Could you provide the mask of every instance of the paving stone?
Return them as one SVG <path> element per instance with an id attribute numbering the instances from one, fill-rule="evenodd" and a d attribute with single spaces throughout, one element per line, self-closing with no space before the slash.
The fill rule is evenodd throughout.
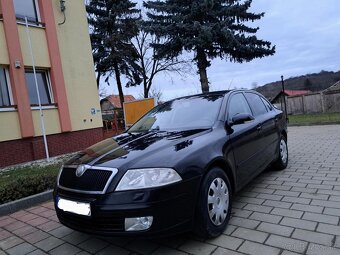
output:
<path id="1" fill-rule="evenodd" d="M 9 231 L 5 230 L 0 228 L 0 241 L 4 239 L 6 239 L 12 235 Z"/>
<path id="2" fill-rule="evenodd" d="M 63 237 L 62 239 L 69 243 L 76 245 L 79 245 L 77 244 L 81 243 L 90 238 L 90 236 L 84 233 L 80 233 L 80 232 L 75 231 L 70 234 Z"/>
<path id="3" fill-rule="evenodd" d="M 309 243 L 308 249 L 306 253 L 308 255 L 339 255 L 340 253 L 340 249 L 339 249 L 332 247 L 315 244 L 311 243 L 310 245 Z"/>
<path id="4" fill-rule="evenodd" d="M 272 207 L 265 206 L 259 205 L 249 204 L 245 206 L 244 209 L 252 211 L 267 213 L 268 213 L 274 208 Z"/>
<path id="5" fill-rule="evenodd" d="M 13 231 L 21 228 L 27 226 L 25 223 L 19 221 L 15 221 L 15 222 L 9 224 L 3 227 L 5 229 L 11 232 Z"/>
<path id="6" fill-rule="evenodd" d="M 154 243 L 150 241 L 144 240 L 133 240 L 127 247 L 128 249 L 136 252 L 140 254 L 149 254 L 154 251 L 159 247 L 159 245 Z"/>
<path id="7" fill-rule="evenodd" d="M 272 212 L 270 213 L 273 214 L 278 215 L 291 217 L 294 218 L 301 218 L 303 214 L 303 212 L 295 210 L 280 208 L 274 208 Z"/>
<path id="8" fill-rule="evenodd" d="M 23 240 L 15 236 L 11 236 L 7 238 L 0 241 L 0 249 L 5 250 L 9 249 L 24 242 Z"/>
<path id="9" fill-rule="evenodd" d="M 311 200 L 311 199 L 304 198 L 298 197 L 294 197 L 286 196 L 284 197 L 283 197 L 282 201 L 295 203 L 306 204 L 310 204 Z"/>
<path id="10" fill-rule="evenodd" d="M 31 233 L 38 231 L 39 230 L 34 227 L 28 225 L 26 226 L 25 226 L 14 231 L 12 231 L 14 234 L 20 237 L 23 237 Z"/>
<path id="11" fill-rule="evenodd" d="M 49 252 L 50 254 L 55 255 L 66 255 L 64 254 L 71 255 L 76 254 L 80 252 L 81 250 L 78 248 L 70 244 L 66 243 L 65 243 L 50 251 Z"/>
<path id="12" fill-rule="evenodd" d="M 291 208 L 290 209 L 303 211 L 307 212 L 322 213 L 322 212 L 324 208 L 324 207 L 319 206 L 315 206 L 302 204 L 293 204 Z"/>
<path id="13" fill-rule="evenodd" d="M 45 239 L 49 237 L 50 235 L 45 232 L 44 232 L 40 230 L 35 232 L 34 232 L 23 237 L 22 238 L 29 243 L 33 244 Z"/>
<path id="14" fill-rule="evenodd" d="M 232 235 L 241 239 L 244 239 L 256 242 L 263 243 L 266 239 L 268 236 L 268 234 L 263 232 L 258 231 L 239 227 L 234 231 Z M 228 248 L 227 246 L 226 248 Z"/>
<path id="15" fill-rule="evenodd" d="M 237 227 L 232 225 L 228 224 L 224 232 L 225 235 L 231 235 L 232 233 Z"/>
<path id="16" fill-rule="evenodd" d="M 319 222 L 330 224 L 337 225 L 339 221 L 339 217 L 335 216 L 326 215 L 313 213 L 306 212 L 303 216 L 302 219 L 310 220 L 314 221 Z"/>
<path id="17" fill-rule="evenodd" d="M 282 216 L 273 215 L 264 213 L 255 212 L 248 218 L 251 219 L 267 222 L 272 223 L 279 223 L 282 218 Z"/>
<path id="18" fill-rule="evenodd" d="M 234 251 L 226 249 L 219 247 L 210 255 L 241 255 L 244 253 L 241 253 Z M 161 255 L 163 254 L 158 254 Z"/>
<path id="19" fill-rule="evenodd" d="M 186 255 L 187 253 L 170 248 L 166 247 L 160 247 L 151 254 L 153 255 Z M 117 252 L 119 253 L 107 253 L 107 255 L 111 255 L 112 254 L 117 255 L 124 254 L 126 253 L 121 253 Z M 99 254 L 101 255 L 100 252 Z"/>
<path id="20" fill-rule="evenodd" d="M 30 244 L 25 242 L 26 243 L 22 243 L 7 250 L 6 252 L 11 255 L 24 255 L 31 252 L 35 250 L 36 248 Z"/>
<path id="21" fill-rule="evenodd" d="M 327 234 L 339 235 L 340 237 L 340 226 L 331 225 L 329 224 L 319 223 L 317 229 L 318 232 L 329 233 Z"/>
<path id="22" fill-rule="evenodd" d="M 78 247 L 80 247 L 82 249 L 91 253 L 95 253 L 99 251 L 107 246 L 109 246 L 108 242 L 105 242 L 99 239 L 93 238 L 91 238 L 79 244 Z"/>
<path id="23" fill-rule="evenodd" d="M 315 222 L 305 220 L 297 219 L 286 217 L 284 217 L 280 223 L 282 225 L 294 227 L 302 229 L 311 230 L 315 230 L 317 225 L 317 223 Z"/>
<path id="24" fill-rule="evenodd" d="M 269 233 L 286 236 L 290 236 L 294 229 L 295 228 L 284 226 L 282 226 L 277 224 L 265 223 L 267 222 L 263 222 L 258 226 L 257 230 L 263 231 L 264 232 Z"/>
<path id="25" fill-rule="evenodd" d="M 37 249 L 27 254 L 28 255 L 45 255 L 49 254 L 39 249 Z"/>
<path id="26" fill-rule="evenodd" d="M 232 217 L 229 222 L 229 224 L 233 225 L 247 228 L 251 229 L 255 229 L 260 223 L 259 221 L 247 219 L 236 217 Z"/>
<path id="27" fill-rule="evenodd" d="M 295 252 L 302 253 L 306 250 L 308 242 L 307 244 L 307 242 L 285 237 L 275 235 L 271 235 L 267 240 L 265 243 L 266 244 L 283 249 Z"/>
<path id="28" fill-rule="evenodd" d="M 41 249 L 47 252 L 51 250 L 64 243 L 65 242 L 61 240 L 52 236 L 49 237 L 43 240 L 36 243 L 35 242 L 35 246 L 36 246 Z"/>
<path id="29" fill-rule="evenodd" d="M 235 250 L 240 246 L 243 241 L 244 240 L 235 237 L 224 235 L 222 235 L 218 237 L 213 239 L 207 240 L 207 242 L 209 242 L 211 244 L 222 247 L 228 249 Z M 237 230 L 238 229 L 234 230 L 237 231 Z M 242 238 L 244 238 L 243 236 Z"/>
<path id="30" fill-rule="evenodd" d="M 280 249 L 279 249 L 261 244 L 248 241 L 245 241 L 241 246 L 239 249 L 239 251 L 247 254 L 258 255 L 265 255 L 263 254 L 270 255 L 276 255 L 280 253 Z"/>
<path id="31" fill-rule="evenodd" d="M 314 243 L 321 244 L 325 245 L 330 246 L 332 245 L 332 241 L 334 237 L 333 235 L 324 234 L 310 231 L 299 229 L 295 229 L 294 233 L 293 233 L 292 237 L 298 239 L 303 240 Z"/>
<path id="32" fill-rule="evenodd" d="M 73 230 L 65 226 L 61 226 L 61 227 L 55 229 L 51 231 L 49 231 L 49 235 L 50 234 L 58 238 L 61 238 L 70 234 L 73 233 Z"/>
<path id="33" fill-rule="evenodd" d="M 213 245 L 201 242 L 191 240 L 186 242 L 178 248 L 181 250 L 188 253 L 196 255 L 202 255 L 211 254 L 217 247 Z"/>
<path id="34" fill-rule="evenodd" d="M 285 208 L 287 209 L 291 207 L 292 203 L 279 201 L 267 200 L 262 204 L 265 205 L 273 207 Z"/>
<path id="35" fill-rule="evenodd" d="M 234 216 L 245 218 L 248 218 L 249 216 L 252 212 L 252 211 L 240 209 L 235 208 L 235 209 L 232 210 L 231 215 Z"/>

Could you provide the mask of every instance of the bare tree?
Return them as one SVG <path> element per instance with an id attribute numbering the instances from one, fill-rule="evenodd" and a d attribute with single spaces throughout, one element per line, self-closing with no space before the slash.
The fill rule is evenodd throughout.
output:
<path id="1" fill-rule="evenodd" d="M 138 36 L 134 37 L 133 44 L 138 54 L 137 68 L 140 74 L 142 80 L 143 86 L 143 90 L 144 98 L 148 98 L 150 95 L 150 90 L 152 86 L 154 79 L 156 75 L 162 72 L 174 72 L 182 76 L 186 74 L 191 72 L 191 68 L 190 61 L 186 60 L 182 58 L 171 59 L 163 58 L 157 58 L 155 50 L 152 46 L 157 41 L 156 37 L 144 31 L 141 31 Z"/>

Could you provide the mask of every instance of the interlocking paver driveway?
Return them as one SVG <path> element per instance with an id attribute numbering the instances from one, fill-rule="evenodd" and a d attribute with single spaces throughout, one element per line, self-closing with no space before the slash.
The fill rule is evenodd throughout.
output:
<path id="1" fill-rule="evenodd" d="M 285 255 L 299 253 L 311 255 L 316 254 L 340 254 L 340 229 L 339 225 L 340 209 L 340 125 L 328 126 L 293 127 L 289 128 L 289 139 L 290 159 L 288 168 L 284 171 L 278 172 L 269 170 L 262 174 L 253 181 L 241 192 L 236 195 L 233 200 L 234 209 L 230 223 L 224 234 L 216 239 L 202 240 L 188 234 L 156 240 L 143 240 L 124 238 L 104 238 L 85 234 L 77 232 L 60 225 L 55 215 L 52 202 L 47 203 L 0 218 L 0 255 L 5 254 L 125 254 L 210 254 L 218 255 L 225 254 L 258 254 L 262 255 L 277 254 Z"/>

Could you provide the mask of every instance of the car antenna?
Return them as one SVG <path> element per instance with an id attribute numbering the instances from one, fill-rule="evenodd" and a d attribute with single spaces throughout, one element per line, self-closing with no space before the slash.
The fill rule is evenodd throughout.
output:
<path id="1" fill-rule="evenodd" d="M 228 90 L 230 90 L 230 88 L 233 82 L 234 78 L 233 77 L 229 85 Z"/>

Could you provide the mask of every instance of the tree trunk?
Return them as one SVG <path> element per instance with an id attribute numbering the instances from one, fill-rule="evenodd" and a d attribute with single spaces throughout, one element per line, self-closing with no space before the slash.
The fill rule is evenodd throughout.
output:
<path id="1" fill-rule="evenodd" d="M 148 87 L 146 79 L 144 77 L 143 81 L 144 89 L 144 98 L 148 98 L 149 94 L 148 96 Z"/>
<path id="2" fill-rule="evenodd" d="M 202 93 L 208 93 L 209 91 L 209 84 L 206 70 L 209 65 L 209 63 L 207 60 L 205 53 L 203 49 L 197 49 L 197 54 L 196 58 L 197 62 L 198 72 L 200 76 L 200 80 L 202 91 Z"/>
<path id="3" fill-rule="evenodd" d="M 97 79 L 96 77 L 97 85 L 97 89 L 99 89 L 100 83 L 101 72 L 98 71 L 97 74 Z"/>
<path id="4" fill-rule="evenodd" d="M 124 97 L 122 86 L 121 80 L 120 77 L 120 71 L 117 63 L 116 62 L 114 63 L 113 64 L 115 74 L 116 82 L 117 82 L 117 86 L 119 94 L 120 101 L 122 109 L 123 109 Z"/>

